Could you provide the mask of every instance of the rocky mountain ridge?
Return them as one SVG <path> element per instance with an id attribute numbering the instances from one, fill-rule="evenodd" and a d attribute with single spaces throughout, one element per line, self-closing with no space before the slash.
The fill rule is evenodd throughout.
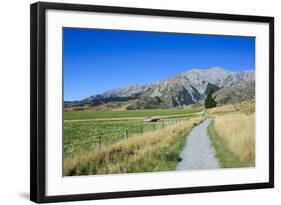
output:
<path id="1" fill-rule="evenodd" d="M 135 99 L 135 102 L 127 108 L 130 109 L 167 108 L 193 104 L 203 101 L 211 89 L 215 92 L 219 104 L 233 103 L 247 99 L 251 99 L 255 98 L 255 71 L 251 70 L 238 72 L 229 71 L 219 67 L 214 67 L 206 70 L 194 69 L 181 73 L 174 77 L 164 80 L 140 86 L 134 85 L 123 88 L 114 89 L 95 95 L 89 97 L 80 101 L 79 104 L 85 104 L 98 105 L 104 103 L 115 101 L 126 101 Z"/>

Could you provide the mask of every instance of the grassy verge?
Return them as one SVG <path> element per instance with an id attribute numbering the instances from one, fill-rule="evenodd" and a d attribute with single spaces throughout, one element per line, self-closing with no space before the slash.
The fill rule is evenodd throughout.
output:
<path id="1" fill-rule="evenodd" d="M 64 164 L 64 175 L 68 176 L 71 175 L 82 175 L 105 174 L 130 173 L 144 172 L 167 171 L 174 170 L 178 162 L 180 152 L 185 145 L 186 135 L 194 126 L 202 121 L 202 117 L 198 117 L 187 121 L 176 124 L 154 132 L 146 133 L 142 136 L 138 136 L 123 140 L 109 146 L 105 146 L 91 152 L 78 154 L 73 157 L 65 159 Z"/>
<path id="2" fill-rule="evenodd" d="M 223 140 L 216 132 L 214 126 L 214 120 L 212 120 L 212 121 L 208 127 L 208 134 L 210 137 L 212 144 L 214 147 L 216 151 L 216 156 L 220 163 L 220 167 L 223 168 L 230 168 L 247 167 L 247 163 L 245 163 L 241 162 L 237 156 L 226 146 Z"/>

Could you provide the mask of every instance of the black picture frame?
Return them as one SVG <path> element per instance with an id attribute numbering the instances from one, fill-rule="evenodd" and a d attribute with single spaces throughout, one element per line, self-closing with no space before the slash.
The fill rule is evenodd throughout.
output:
<path id="1" fill-rule="evenodd" d="M 115 198 L 148 196 L 193 193 L 252 189 L 269 188 L 274 188 L 274 17 L 257 16 L 209 13 L 151 9 L 119 7 L 73 4 L 56 3 L 39 2 L 31 5 L 30 10 L 30 200 L 39 203 L 84 200 L 91 200 Z M 46 131 L 45 123 L 46 109 L 46 102 L 45 91 L 46 87 L 45 76 L 46 71 L 45 64 L 45 39 L 46 11 L 47 9 L 74 11 L 98 12 L 107 13 L 117 13 L 135 15 L 165 16 L 174 17 L 204 19 L 211 19 L 237 21 L 258 22 L 268 23 L 269 25 L 269 110 L 269 181 L 261 183 L 237 184 L 184 188 L 176 188 L 152 190 L 125 191 L 119 192 L 96 193 L 68 195 L 50 196 L 46 196 L 45 187 L 46 187 L 45 172 L 46 167 L 45 163 L 46 137 L 45 135 Z"/>

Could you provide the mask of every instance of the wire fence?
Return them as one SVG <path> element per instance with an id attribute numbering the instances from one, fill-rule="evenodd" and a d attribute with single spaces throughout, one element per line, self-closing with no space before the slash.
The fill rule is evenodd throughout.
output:
<path id="1" fill-rule="evenodd" d="M 190 120 L 190 118 L 186 117 L 188 118 L 183 118 L 167 120 L 160 120 L 156 122 L 144 122 L 143 121 L 138 130 L 134 129 L 134 131 L 130 131 L 129 127 L 123 129 L 123 139 L 126 140 L 130 137 L 135 136 L 141 136 L 145 134 L 145 133 L 158 131 L 185 121 Z M 105 143 L 106 145 L 105 141 L 101 135 L 97 135 L 99 136 L 93 136 L 88 140 L 86 141 L 73 143 L 65 145 L 65 148 L 74 148 L 78 146 L 84 146 L 89 144 L 91 145 L 95 145 L 95 147 L 101 148 Z M 121 135 L 118 139 L 122 140 L 122 136 Z"/>

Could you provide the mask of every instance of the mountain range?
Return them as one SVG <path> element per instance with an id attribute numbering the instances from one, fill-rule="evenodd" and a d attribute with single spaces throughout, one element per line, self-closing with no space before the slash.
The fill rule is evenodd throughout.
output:
<path id="1" fill-rule="evenodd" d="M 206 70 L 194 69 L 179 74 L 165 80 L 155 82 L 144 85 L 133 85 L 123 88 L 112 89 L 102 93 L 94 95 L 80 101 L 70 102 L 65 102 L 65 106 L 81 105 L 88 104 L 93 106 L 113 102 L 118 102 L 131 101 L 130 105 L 128 105 L 127 109 L 142 109 L 165 108 L 177 107 L 187 105 L 203 102 L 209 92 L 213 89 L 217 102 L 220 104 L 234 103 L 255 98 L 255 71 L 251 70 L 238 72 L 234 72 L 218 67 L 214 67 Z"/>

